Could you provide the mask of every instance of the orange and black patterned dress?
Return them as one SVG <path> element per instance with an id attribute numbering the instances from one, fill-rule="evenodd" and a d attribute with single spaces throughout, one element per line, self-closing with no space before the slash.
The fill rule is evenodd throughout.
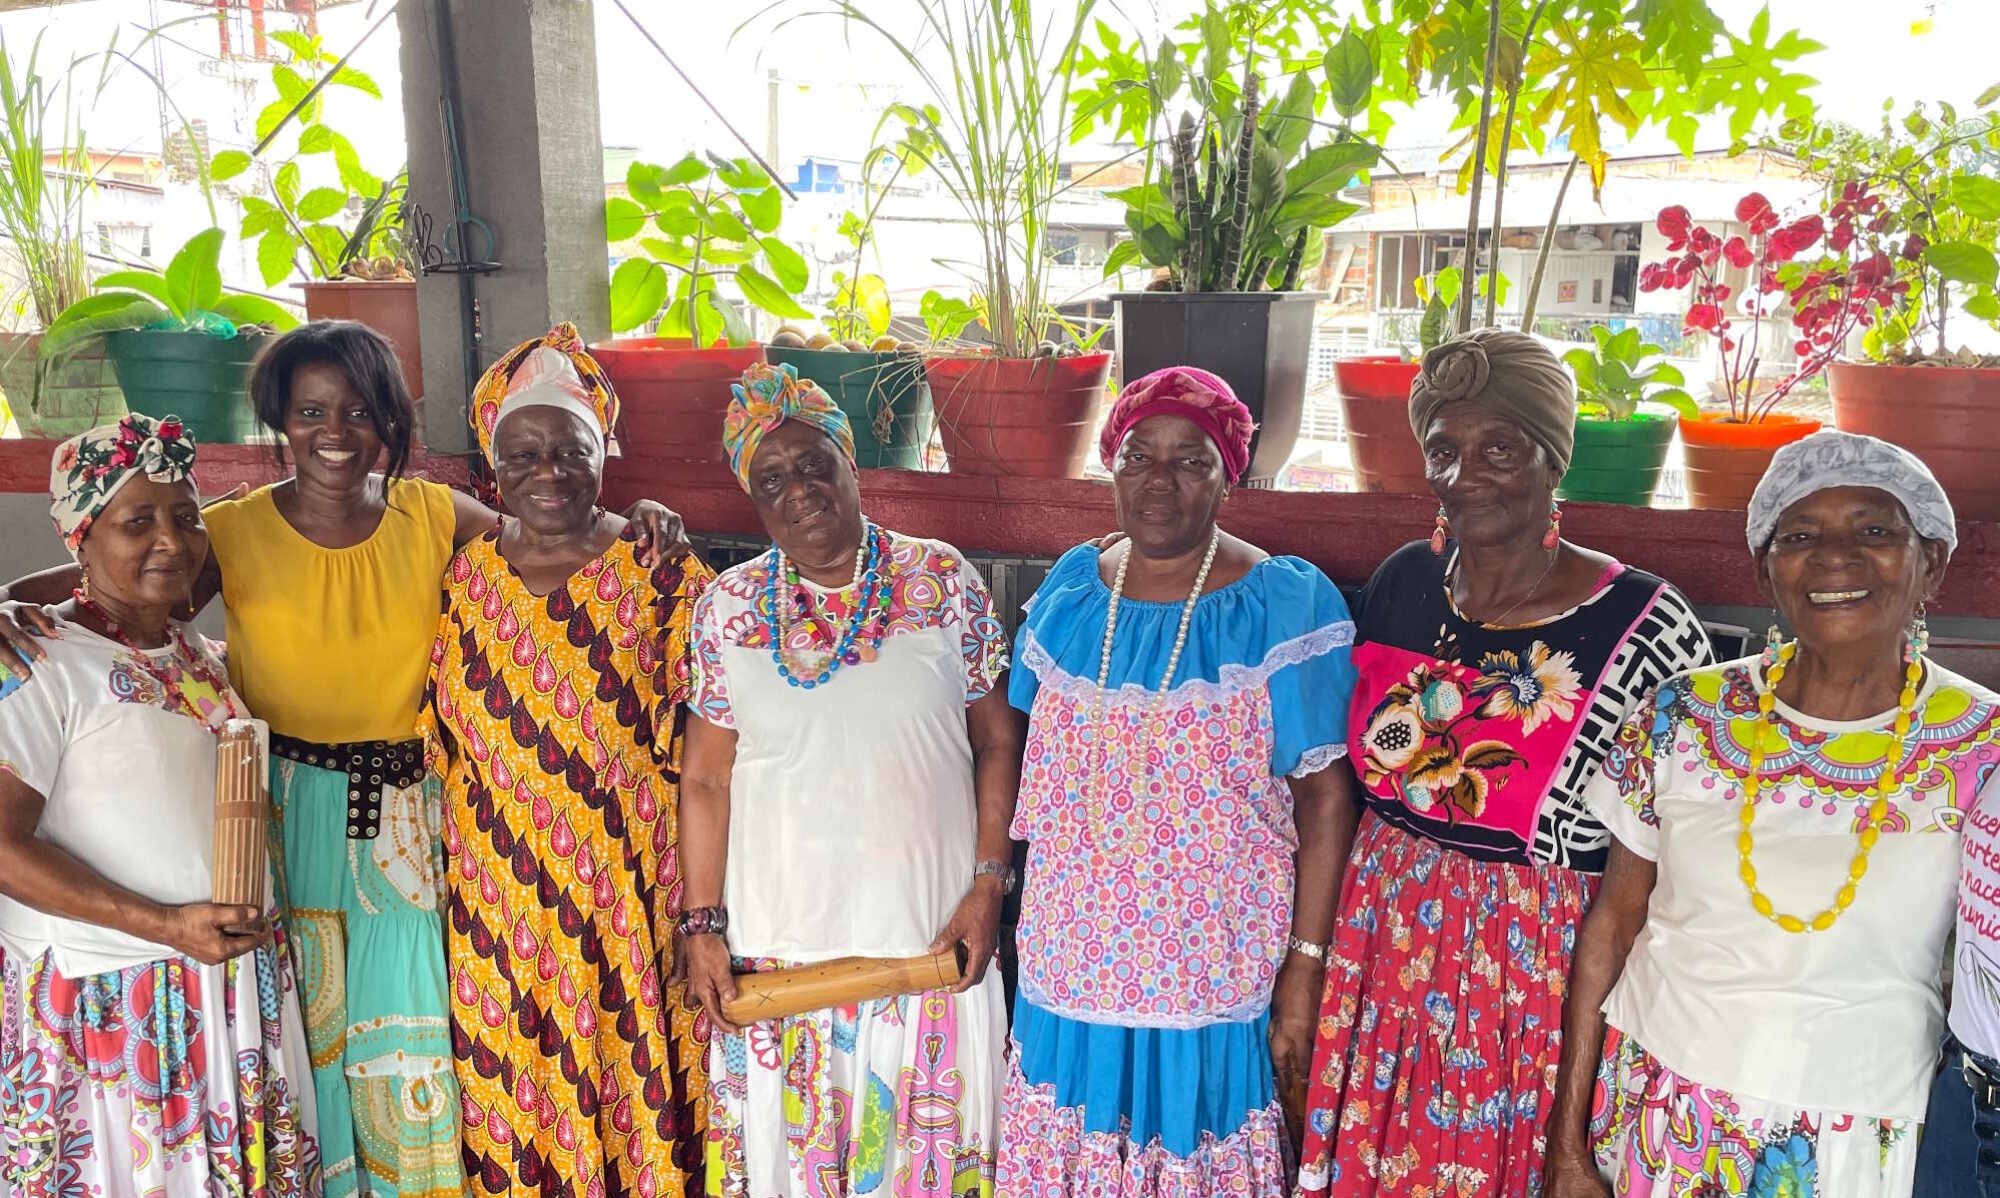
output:
<path id="1" fill-rule="evenodd" d="M 474 1190 L 490 1194 L 656 1196 L 700 1194 L 707 1109 L 706 1022 L 683 1010 L 673 972 L 672 928 L 682 900 L 676 821 L 683 702 L 689 687 L 689 631 L 694 602 L 714 574 L 689 552 L 647 571 L 623 539 L 547 596 L 534 595 L 498 551 L 496 531 L 471 542 L 453 559 L 422 725 L 444 779 L 452 1042 L 464 1104 L 465 1169 Z"/>

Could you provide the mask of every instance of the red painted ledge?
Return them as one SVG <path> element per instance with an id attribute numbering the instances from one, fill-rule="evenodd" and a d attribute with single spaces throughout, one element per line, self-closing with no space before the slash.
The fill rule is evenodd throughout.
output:
<path id="1" fill-rule="evenodd" d="M 946 540 L 965 550 L 1049 558 L 1113 528 L 1109 485 L 1081 480 L 1007 479 L 869 469 L 863 472 L 863 499 L 871 518 L 903 532 Z M 1224 510 L 1224 526 L 1270 552 L 1305 557 L 1342 584 L 1360 584 L 1389 552 L 1430 532 L 1437 508 L 1430 496 L 1240 491 Z M 1578 542 L 1670 579 L 1698 606 L 1768 606 L 1755 588 L 1742 513 L 1573 504 L 1566 507 L 1565 533 Z M 641 497 L 655 498 L 680 511 L 690 529 L 717 535 L 761 535 L 761 524 L 731 473 L 722 464 L 622 458 L 607 464 L 605 503 L 618 509 Z M 1935 613 L 1950 616 L 2000 618 L 2000 524 L 1960 522 L 1960 546 Z M 241 483 L 259 486 L 282 476 L 270 449 L 259 446 L 204 446 L 197 474 L 204 493 L 215 494 Z M 45 493 L 53 442 L 0 440 L 0 492 Z M 411 472 L 456 485 L 469 478 L 465 457 L 422 454 Z"/>

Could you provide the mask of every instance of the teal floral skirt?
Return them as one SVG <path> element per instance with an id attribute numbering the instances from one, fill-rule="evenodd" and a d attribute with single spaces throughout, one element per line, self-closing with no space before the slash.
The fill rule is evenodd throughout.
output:
<path id="1" fill-rule="evenodd" d="M 383 786 L 378 834 L 372 839 L 349 839 L 348 775 L 273 756 L 271 788 L 282 893 L 288 907 L 317 1103 L 326 1198 L 393 1195 L 397 1198 L 460 1198 L 465 1189 L 460 1147 L 460 1102 L 453 1072 L 440 900 L 442 891 L 441 788 L 433 776 L 412 787 Z"/>
<path id="2" fill-rule="evenodd" d="M 1621 1198 L 1908 1198 L 1912 1194 L 1919 1124 L 1826 1111 L 1801 1110 L 1700 1085 L 1671 1071 L 1632 1039 L 1608 1028 L 1592 1112 L 1591 1137 L 1599 1168 Z"/>

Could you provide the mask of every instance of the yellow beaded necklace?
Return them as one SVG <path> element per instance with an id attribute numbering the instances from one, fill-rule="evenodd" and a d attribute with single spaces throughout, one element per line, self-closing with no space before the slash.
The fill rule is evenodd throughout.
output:
<path id="1" fill-rule="evenodd" d="M 1889 815 L 1889 795 L 1894 791 L 1924 669 L 1920 653 L 1911 652 L 1894 727 L 1895 741 L 1889 748 L 1869 806 L 1866 822 L 1858 834 L 1858 847 L 1849 867 L 1847 879 L 1834 896 L 1833 903 L 1808 920 L 1776 910 L 1770 897 L 1759 889 L 1752 859 L 1755 806 L 1762 788 L 1762 768 L 1768 741 L 1777 736 L 1776 691 L 1796 650 L 1796 640 L 1780 647 L 1757 695 L 1758 720 L 1752 741 L 1740 815 L 1741 829 L 1737 838 L 1740 877 L 1757 912 L 1791 934 L 1828 930 L 1854 901 L 1858 884 L 1867 871 L 1870 854 Z"/>

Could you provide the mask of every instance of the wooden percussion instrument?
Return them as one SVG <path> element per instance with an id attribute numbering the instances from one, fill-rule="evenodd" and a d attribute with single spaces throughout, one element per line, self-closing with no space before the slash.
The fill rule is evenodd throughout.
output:
<path id="1" fill-rule="evenodd" d="M 231 719 L 218 736 L 212 878 L 212 900 L 215 904 L 252 906 L 261 910 L 266 902 L 270 806 L 268 790 L 268 727 L 260 720 Z"/>
<path id="2" fill-rule="evenodd" d="M 737 997 L 723 1007 L 729 1021 L 743 1025 L 825 1009 L 926 991 L 949 990 L 964 978 L 964 966 L 955 947 L 935 955 L 906 958 L 839 958 L 789 969 L 735 976 Z"/>

